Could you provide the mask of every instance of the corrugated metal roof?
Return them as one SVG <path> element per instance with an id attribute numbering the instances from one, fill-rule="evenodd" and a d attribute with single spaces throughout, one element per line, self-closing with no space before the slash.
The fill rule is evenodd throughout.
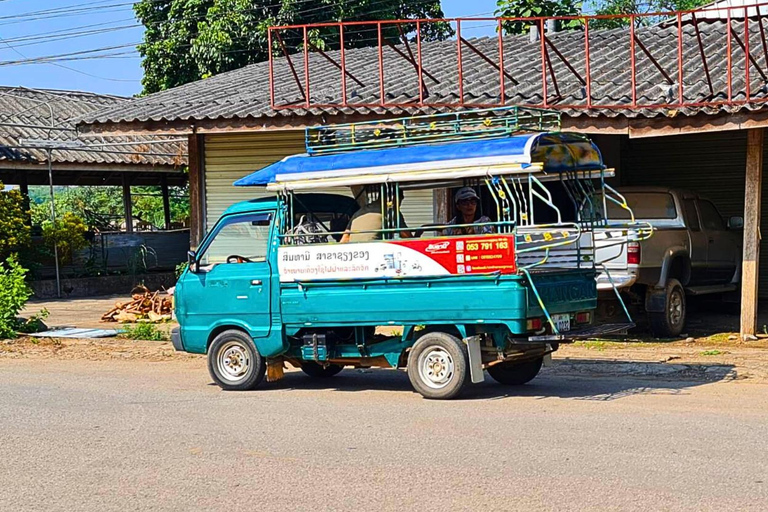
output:
<path id="1" fill-rule="evenodd" d="M 421 109 L 351 107 L 347 108 L 271 109 L 269 93 L 269 65 L 263 62 L 120 104 L 83 117 L 84 124 L 273 118 L 289 116 L 352 114 L 409 114 L 432 111 Z M 617 109 L 587 109 L 584 85 L 557 57 L 550 55 L 562 97 L 555 104 L 586 106 L 562 111 L 567 116 L 646 117 L 709 114 L 761 109 L 763 104 L 681 108 L 631 108 L 631 79 L 628 29 L 590 30 L 591 83 L 593 104 L 615 104 L 623 106 Z M 685 102 L 725 101 L 727 24 L 720 20 L 708 20 L 698 23 L 715 93 L 710 95 L 693 24 L 685 26 L 683 40 Z M 541 103 L 541 45 L 525 36 L 504 37 L 505 69 L 517 80 L 504 85 L 508 104 L 528 105 Z M 439 82 L 425 78 L 430 102 L 456 101 L 456 40 L 423 43 L 423 65 Z M 354 80 L 347 80 L 349 102 L 374 103 L 379 101 L 378 48 L 364 48 L 345 51 L 347 67 L 365 86 L 360 87 Z M 472 52 L 465 51 L 462 56 L 465 100 L 468 105 L 499 102 L 499 73 Z M 416 74 L 414 67 L 385 46 L 383 51 L 386 64 L 385 87 L 388 102 L 418 102 L 418 92 L 413 90 Z M 677 102 L 677 86 L 669 84 L 640 49 L 635 49 L 638 63 L 637 104 Z M 671 77 L 677 79 L 677 26 L 658 25 L 636 29 L 637 36 Z M 312 103 L 341 104 L 340 71 L 315 51 L 310 53 Z M 566 31 L 549 35 L 560 52 L 583 75 L 585 58 L 583 32 Z M 275 59 L 275 91 L 277 104 L 301 101 L 301 94 L 285 59 Z M 734 43 L 732 73 L 733 100 L 745 99 L 744 54 Z M 494 60 L 498 55 L 498 38 L 471 39 L 472 44 Z M 768 90 L 753 65 L 751 99 L 768 96 Z M 762 67 L 761 38 L 757 23 L 751 23 L 750 43 Z M 338 60 L 337 52 L 328 54 Z"/>
<path id="2" fill-rule="evenodd" d="M 130 98 L 119 97 L 82 92 L 53 90 L 40 90 L 21 87 L 0 87 L 0 161 L 31 162 L 45 162 L 47 157 L 44 149 L 24 146 L 24 140 L 51 140 L 69 142 L 77 140 L 76 125 L 84 118 L 104 109 L 130 103 Z M 101 140 L 90 138 L 81 140 L 86 146 L 81 149 L 58 149 L 52 152 L 53 162 L 80 164 L 84 166 L 102 164 L 127 164 L 141 166 L 181 166 L 186 164 L 186 143 L 166 142 L 159 144 L 147 144 L 160 137 L 112 137 Z M 111 146 L 97 146 L 107 142 Z M 125 145 L 111 145 L 117 143 L 130 143 Z"/>

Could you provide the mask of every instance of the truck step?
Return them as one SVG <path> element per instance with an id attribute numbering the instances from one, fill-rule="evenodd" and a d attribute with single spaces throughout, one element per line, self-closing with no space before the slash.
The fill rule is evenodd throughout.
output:
<path id="1" fill-rule="evenodd" d="M 635 323 L 612 323 L 593 326 L 558 334 L 535 336 L 529 338 L 530 341 L 543 341 L 547 342 L 551 341 L 566 342 L 592 338 L 608 335 L 620 335 L 627 334 L 628 330 L 635 327 Z"/>
<path id="2" fill-rule="evenodd" d="M 698 296 L 702 295 L 718 293 L 723 293 L 732 292 L 737 290 L 737 285 L 733 284 L 726 284 L 722 285 L 717 285 L 699 286 L 687 287 L 685 290 L 688 295 Z"/>

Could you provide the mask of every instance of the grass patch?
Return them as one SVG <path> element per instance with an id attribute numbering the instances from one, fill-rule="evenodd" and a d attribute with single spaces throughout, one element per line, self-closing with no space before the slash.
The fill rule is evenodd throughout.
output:
<path id="1" fill-rule="evenodd" d="M 708 350 L 701 352 L 702 357 L 703 356 L 715 356 L 720 355 L 727 354 L 727 352 L 715 349 L 710 349 L 712 350 Z"/>
<path id="2" fill-rule="evenodd" d="M 170 340 L 168 330 L 159 329 L 156 325 L 149 323 L 140 323 L 132 326 L 128 324 L 119 336 L 120 338 L 136 340 L 157 341 L 166 341 Z"/>
<path id="3" fill-rule="evenodd" d="M 604 351 L 610 342 L 605 341 L 601 340 L 589 340 L 585 341 L 580 341 L 573 343 L 573 345 L 585 348 L 591 350 Z"/>

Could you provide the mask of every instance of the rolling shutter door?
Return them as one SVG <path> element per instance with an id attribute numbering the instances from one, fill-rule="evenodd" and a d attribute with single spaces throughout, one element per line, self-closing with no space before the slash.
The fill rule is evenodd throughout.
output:
<path id="1" fill-rule="evenodd" d="M 744 201 L 746 158 L 746 131 L 729 131 L 725 132 L 637 139 L 626 139 L 621 151 L 621 180 L 623 185 L 664 186 L 692 190 L 711 200 L 725 218 L 744 215 Z M 768 299 L 768 240 L 762 239 L 759 275 L 759 297 Z M 763 177 L 763 201 L 761 225 L 768 231 L 768 175 Z M 768 161 L 768 150 L 764 156 L 764 174 Z"/>
<path id="2" fill-rule="evenodd" d="M 305 152 L 303 131 L 293 130 L 219 135 L 206 135 L 205 140 L 205 207 L 206 231 L 212 227 L 227 207 L 234 203 L 273 195 L 261 187 L 234 187 L 233 182 L 261 168 L 290 155 Z M 402 209 L 406 222 L 410 226 L 418 226 L 432 222 L 432 213 L 433 207 L 432 190 L 410 190 L 406 194 Z M 317 190 L 323 192 L 352 195 L 348 187 Z"/>

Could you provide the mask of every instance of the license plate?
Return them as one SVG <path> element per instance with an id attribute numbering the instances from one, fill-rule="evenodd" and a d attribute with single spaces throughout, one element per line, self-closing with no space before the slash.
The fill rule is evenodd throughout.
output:
<path id="1" fill-rule="evenodd" d="M 551 316 L 552 320 L 556 327 L 559 332 L 566 332 L 570 330 L 570 315 L 566 314 L 557 314 Z"/>

